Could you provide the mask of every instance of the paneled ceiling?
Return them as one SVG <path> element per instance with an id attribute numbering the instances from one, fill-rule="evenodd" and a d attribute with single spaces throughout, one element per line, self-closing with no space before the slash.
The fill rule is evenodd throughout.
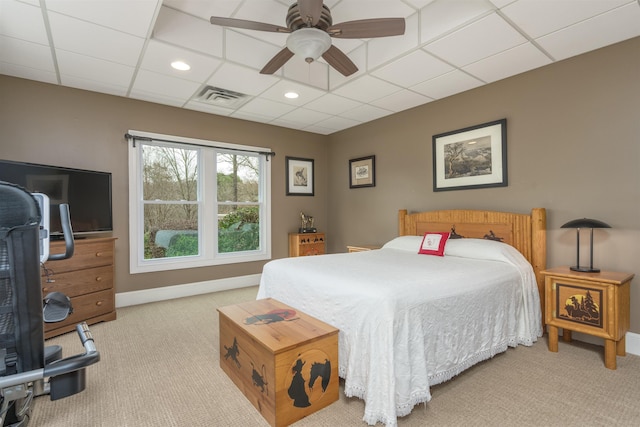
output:
<path id="1" fill-rule="evenodd" d="M 323 134 L 329 134 L 640 35 L 640 0 L 325 0 L 335 23 L 370 18 L 401 17 L 407 19 L 405 35 L 364 40 L 332 38 L 333 44 L 347 54 L 360 70 L 347 78 L 329 67 L 322 59 L 309 64 L 295 56 L 273 75 L 262 75 L 258 71 L 285 46 L 287 34 L 225 28 L 209 24 L 210 15 L 258 21 L 283 26 L 291 0 L 0 0 L 0 73 L 33 80 Z M 191 65 L 190 71 L 176 71 L 169 64 L 178 59 Z M 238 101 L 209 87 L 245 94 Z M 298 92 L 298 99 L 285 99 L 284 92 Z M 198 96 L 208 87 L 209 100 Z"/>

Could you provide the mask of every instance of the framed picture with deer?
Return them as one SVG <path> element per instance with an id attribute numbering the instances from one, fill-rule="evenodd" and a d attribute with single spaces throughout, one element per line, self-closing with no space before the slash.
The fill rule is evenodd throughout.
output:
<path id="1" fill-rule="evenodd" d="M 433 136 L 433 191 L 441 191 L 482 188 L 507 186 L 507 170 L 506 119 L 499 120 L 440 134 Z"/>

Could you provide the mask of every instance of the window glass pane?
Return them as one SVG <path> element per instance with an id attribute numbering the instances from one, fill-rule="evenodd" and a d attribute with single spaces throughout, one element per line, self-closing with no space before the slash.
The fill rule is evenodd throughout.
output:
<path id="1" fill-rule="evenodd" d="M 215 141 L 205 142 L 188 138 L 142 133 L 129 148 L 131 214 L 130 233 L 131 273 L 139 273 L 267 260 L 271 256 L 270 231 L 270 189 L 269 183 L 271 167 L 263 148 L 239 146 Z"/>
<path id="2" fill-rule="evenodd" d="M 197 182 L 198 178 L 198 151 L 194 149 L 182 148 L 176 148 L 143 144 L 143 200 L 183 201 L 194 201 L 198 200 Z"/>
<path id="3" fill-rule="evenodd" d="M 217 187 L 218 201 L 223 202 L 227 201 L 236 202 L 259 202 L 259 180 L 260 160 L 259 156 L 241 154 L 225 153 L 217 153 Z"/>
<path id="4" fill-rule="evenodd" d="M 170 257 L 193 256 L 199 254 L 198 245 L 198 204 L 166 204 L 145 204 L 144 209 L 144 259 L 154 259 Z"/>
<path id="5" fill-rule="evenodd" d="M 220 205 L 218 212 L 218 253 L 224 253 L 257 250 L 260 248 L 260 233 L 259 206 Z"/>

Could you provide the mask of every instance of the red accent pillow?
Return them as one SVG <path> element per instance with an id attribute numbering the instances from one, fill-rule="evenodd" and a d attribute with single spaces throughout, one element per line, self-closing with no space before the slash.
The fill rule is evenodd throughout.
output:
<path id="1" fill-rule="evenodd" d="M 429 232 L 425 233 L 419 250 L 419 254 L 425 254 L 429 255 L 444 256 L 445 246 L 450 234 L 449 232 Z"/>

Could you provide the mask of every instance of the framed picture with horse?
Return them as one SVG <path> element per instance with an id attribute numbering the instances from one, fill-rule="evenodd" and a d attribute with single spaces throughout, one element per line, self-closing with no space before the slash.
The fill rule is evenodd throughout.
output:
<path id="1" fill-rule="evenodd" d="M 287 156 L 286 159 L 286 195 L 314 196 L 314 160 Z"/>

